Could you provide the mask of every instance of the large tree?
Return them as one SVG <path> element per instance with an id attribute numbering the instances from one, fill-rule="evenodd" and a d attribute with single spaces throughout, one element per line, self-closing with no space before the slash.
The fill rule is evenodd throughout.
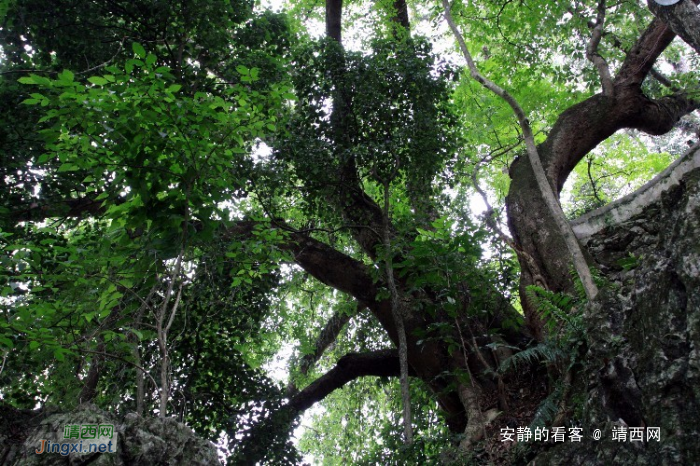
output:
<path id="1" fill-rule="evenodd" d="M 480 2 L 454 3 L 358 2 L 299 3 L 286 14 L 256 11 L 249 2 L 73 1 L 67 2 L 5 2 L 2 7 L 2 173 L 3 317 L 0 327 L 2 399 L 20 408 L 91 401 L 113 410 L 177 416 L 212 440 L 227 432 L 232 462 L 295 462 L 299 458 L 287 439 L 301 412 L 328 398 L 328 417 L 352 408 L 334 395 L 343 387 L 373 430 L 392 424 L 381 415 L 401 411 L 401 431 L 389 429 L 372 451 L 363 456 L 316 447 L 316 453 L 367 461 L 469 461 L 486 449 L 504 458 L 500 429 L 530 425 L 567 426 L 620 420 L 632 427 L 661 425 L 671 453 L 651 448 L 648 457 L 698 459 L 696 448 L 676 449 L 699 429 L 679 413 L 687 434 L 673 434 L 674 422 L 656 418 L 644 388 L 634 389 L 636 362 L 604 352 L 617 334 L 589 341 L 588 332 L 602 321 L 600 310 L 643 300 L 609 288 L 637 263 L 630 241 L 578 240 L 558 202 L 567 179 L 587 161 L 587 186 L 601 202 L 601 182 L 592 171 L 594 156 L 607 172 L 621 164 L 619 140 L 691 128 L 697 88 L 696 53 L 674 38 L 676 32 L 694 48 L 698 36 L 682 11 L 698 12 L 690 0 L 668 10 L 629 2 Z M 415 30 L 425 17 L 451 29 L 436 45 L 456 39 L 462 53 L 444 61 Z M 289 381 L 282 388 L 261 367 L 281 350 L 288 354 Z M 683 192 L 660 220 L 680 222 L 673 208 L 698 213 Z M 497 204 L 479 218 L 470 211 L 472 192 Z M 696 280 L 690 259 L 676 276 L 684 291 Z M 661 246 L 644 252 L 650 270 L 661 261 Z M 603 405 L 586 412 L 592 392 L 606 397 Z M 308 36 L 314 19 L 326 25 L 320 38 Z M 361 395 L 389 401 L 394 407 L 374 406 Z M 668 298 L 663 308 L 673 314 L 681 301 Z M 685 291 L 683 309 L 693 309 L 694 295 Z M 505 209 L 509 233 L 505 232 L 497 211 Z M 695 400 L 685 386 L 676 400 Z M 429 434 L 437 422 L 446 427 L 439 436 Z M 619 183 L 638 182 L 631 176 L 617 176 Z M 362 450 L 367 436 L 349 445 Z M 376 376 L 379 384 L 361 385 Z"/>

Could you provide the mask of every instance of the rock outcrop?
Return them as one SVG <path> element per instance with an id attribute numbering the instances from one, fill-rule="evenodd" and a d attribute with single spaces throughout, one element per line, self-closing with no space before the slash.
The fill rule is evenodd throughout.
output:
<path id="1" fill-rule="evenodd" d="M 676 163 L 637 192 L 573 222 L 574 230 L 600 265 L 605 276 L 611 283 L 586 310 L 588 349 L 584 362 L 585 370 L 578 378 L 575 389 L 585 404 L 581 407 L 584 438 L 579 444 L 568 442 L 535 446 L 538 450 L 530 464 L 631 464 L 700 464 L 700 151 L 696 146 Z M 632 441 L 630 437 L 633 428 L 642 427 L 643 441 Z M 649 428 L 659 428 L 659 439 L 647 439 Z M 601 440 L 592 439 L 595 429 L 600 429 Z M 613 430 L 619 433 L 613 441 Z"/>
<path id="2" fill-rule="evenodd" d="M 104 466 L 131 465 L 216 465 L 220 464 L 215 446 L 209 442 L 197 437 L 191 429 L 173 419 L 145 418 L 132 413 L 120 418 L 98 409 L 93 405 L 83 405 L 69 412 L 60 412 L 47 410 L 35 411 L 22 411 L 0 404 L 0 465 L 78 465 L 87 464 Z M 112 446 L 114 452 L 78 454 L 67 449 L 62 453 L 53 452 L 36 453 L 43 448 L 54 443 L 81 442 L 85 445 L 91 441 L 85 440 L 65 439 L 65 427 L 78 425 L 113 425 Z"/>

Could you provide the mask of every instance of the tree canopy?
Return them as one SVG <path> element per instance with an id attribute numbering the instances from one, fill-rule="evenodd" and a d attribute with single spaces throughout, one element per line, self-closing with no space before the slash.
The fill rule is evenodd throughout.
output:
<path id="1" fill-rule="evenodd" d="M 0 265 L 0 400 L 18 408 L 58 405 L 66 409 L 86 401 L 116 412 L 176 417 L 219 445 L 230 463 L 296 464 L 306 455 L 324 464 L 476 462 L 510 458 L 497 439 L 501 426 L 561 424 L 582 417 L 569 390 L 587 344 L 581 309 L 606 285 L 606 268 L 578 243 L 560 206 L 570 219 L 627 194 L 667 166 L 698 138 L 698 10 L 691 0 L 667 7 L 639 2 L 506 0 L 464 2 L 356 1 L 297 2 L 275 10 L 244 0 L 125 0 L 67 1 L 0 1 Z M 291 437 L 302 413 L 318 403 L 298 440 Z"/>

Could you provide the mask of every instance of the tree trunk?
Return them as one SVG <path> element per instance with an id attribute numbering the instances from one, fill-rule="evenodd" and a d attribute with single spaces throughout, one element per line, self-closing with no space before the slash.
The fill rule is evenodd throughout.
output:
<path id="1" fill-rule="evenodd" d="M 570 108 L 561 114 L 545 142 L 538 147 L 546 175 L 556 194 L 560 193 L 567 178 L 576 165 L 595 147 L 620 129 L 633 128 L 655 135 L 667 133 L 680 118 L 698 107 L 698 102 L 680 94 L 653 100 L 642 94 L 641 85 L 659 55 L 670 43 L 675 35 L 658 19 L 653 21 L 629 52 L 614 81 L 612 95 L 597 94 Z M 535 336 L 542 339 L 542 323 L 534 307 L 525 294 L 526 287 L 533 284 L 543 285 L 550 290 L 572 292 L 571 260 L 563 239 L 557 232 L 556 223 L 538 189 L 533 171 L 529 164 L 520 159 L 511 166 L 510 174 L 512 181 L 506 203 L 509 226 L 516 244 L 534 259 L 536 271 L 526 261 L 520 260 L 522 273 L 520 283 L 521 297 L 528 325 Z"/>

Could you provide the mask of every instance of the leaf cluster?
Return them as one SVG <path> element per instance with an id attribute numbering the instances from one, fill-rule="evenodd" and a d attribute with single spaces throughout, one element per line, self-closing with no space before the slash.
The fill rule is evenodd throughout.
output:
<path id="1" fill-rule="evenodd" d="M 281 163 L 289 163 L 311 199 L 326 199 L 334 194 L 339 178 L 340 167 L 350 162 L 356 166 L 361 178 L 373 181 L 389 179 L 400 180 L 418 196 L 433 195 L 432 181 L 445 167 L 452 156 L 456 141 L 455 122 L 449 107 L 450 69 L 436 62 L 426 41 L 415 39 L 402 42 L 391 40 L 373 41 L 371 53 L 363 54 L 344 51 L 333 41 L 322 41 L 304 46 L 296 52 L 294 87 L 299 99 L 290 125 L 289 136 L 279 147 L 276 154 Z"/>

